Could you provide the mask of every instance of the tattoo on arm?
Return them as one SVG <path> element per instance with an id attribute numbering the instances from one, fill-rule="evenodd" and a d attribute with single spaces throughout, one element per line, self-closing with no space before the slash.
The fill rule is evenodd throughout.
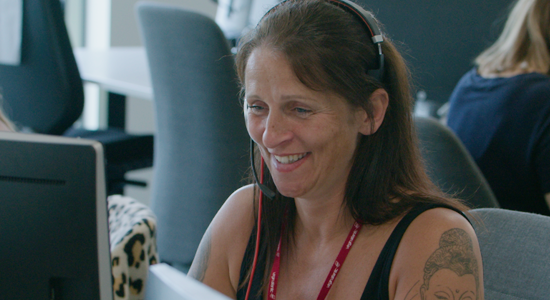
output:
<path id="1" fill-rule="evenodd" d="M 419 296 L 419 291 L 417 285 L 418 285 L 420 281 L 417 281 L 411 288 L 407 293 L 405 297 L 405 300 L 411 300 L 418 299 L 417 296 Z"/>
<path id="2" fill-rule="evenodd" d="M 200 244 L 195 258 L 189 271 L 188 276 L 192 277 L 199 281 L 203 282 L 208 265 L 211 249 L 211 238 L 210 229 L 207 229 Z"/>
<path id="3" fill-rule="evenodd" d="M 437 299 L 475 300 L 480 299 L 479 290 L 479 283 L 478 262 L 474 253 L 472 240 L 466 232 L 459 228 L 453 228 L 443 233 L 439 242 L 439 248 L 434 251 L 425 264 L 423 280 L 418 294 L 411 291 L 417 288 L 419 284 L 415 284 L 411 290 L 406 299 L 417 299 L 419 295 L 421 300 Z"/>

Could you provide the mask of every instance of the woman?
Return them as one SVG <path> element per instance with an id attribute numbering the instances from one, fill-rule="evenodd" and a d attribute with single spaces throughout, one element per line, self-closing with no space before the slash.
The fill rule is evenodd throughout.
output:
<path id="1" fill-rule="evenodd" d="M 256 166 L 264 183 L 275 195 L 259 204 L 260 192 L 256 185 L 245 186 L 232 194 L 216 216 L 204 236 L 188 275 L 235 299 L 432 299 L 436 295 L 466 299 L 483 299 L 482 264 L 476 236 L 468 221 L 459 211 L 466 208 L 455 201 L 444 198 L 429 181 L 421 165 L 415 142 L 411 118 L 411 101 L 406 68 L 401 57 L 389 41 L 374 44 L 366 23 L 349 10 L 347 2 L 322 0 L 288 0 L 270 10 L 254 30 L 242 39 L 236 59 L 238 74 L 243 87 L 245 120 L 249 134 L 256 145 Z M 257 261 L 255 257 L 257 217 L 261 224 Z M 260 154 L 268 168 L 264 170 L 259 161 Z M 368 75 L 383 68 L 380 76 Z M 461 256 L 453 262 L 443 258 Z M 378 44 L 384 56 L 379 55 Z"/>
<path id="2" fill-rule="evenodd" d="M 476 67 L 463 76 L 450 98 L 450 108 L 447 121 L 448 125 L 458 136 L 472 155 L 487 179 L 500 204 L 504 208 L 550 215 L 550 36 L 550 0 L 518 0 L 510 13 L 502 33 L 496 42 L 476 58 Z"/>

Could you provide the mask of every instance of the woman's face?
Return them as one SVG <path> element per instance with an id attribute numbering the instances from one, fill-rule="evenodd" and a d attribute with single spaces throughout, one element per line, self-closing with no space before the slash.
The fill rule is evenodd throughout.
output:
<path id="1" fill-rule="evenodd" d="M 284 56 L 269 49 L 260 47 L 254 50 L 249 58 L 245 72 L 245 100 L 244 107 L 247 129 L 253 140 L 257 143 L 268 168 L 280 193 L 288 197 L 299 198 L 319 198 L 344 193 L 345 184 L 352 164 L 352 160 L 360 131 L 366 119 L 366 112 L 361 109 L 352 109 L 340 96 L 311 90 L 300 82 Z"/>

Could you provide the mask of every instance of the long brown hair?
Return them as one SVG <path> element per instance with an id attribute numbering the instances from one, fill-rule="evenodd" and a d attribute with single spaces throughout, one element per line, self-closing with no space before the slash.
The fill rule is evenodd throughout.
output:
<path id="1" fill-rule="evenodd" d="M 368 136 L 361 136 L 355 153 L 353 165 L 347 180 L 344 203 L 355 219 L 367 224 L 376 225 L 382 224 L 399 216 L 419 202 L 446 204 L 463 210 L 468 209 L 455 200 L 449 199 L 435 187 L 426 174 L 418 151 L 412 116 L 412 99 L 410 91 L 408 70 L 403 59 L 391 42 L 386 39 L 382 44 L 382 50 L 385 56 L 385 74 L 381 82 L 368 75 L 367 71 L 377 65 L 376 48 L 362 24 L 351 14 L 324 0 L 287 0 L 270 11 L 251 32 L 241 40 L 236 58 L 237 71 L 241 85 L 244 90 L 246 64 L 253 50 L 259 47 L 267 47 L 284 55 L 300 81 L 312 90 L 336 93 L 346 99 L 352 107 L 365 109 L 369 117 L 374 116 L 369 97 L 377 88 L 384 88 L 389 94 L 389 104 L 384 120 L 377 132 Z M 296 212 L 294 200 L 278 193 L 273 201 L 265 198 L 262 210 L 262 240 L 260 254 L 267 266 L 263 276 L 264 289 L 268 281 L 269 271 L 279 239 L 281 222 L 286 224 L 283 241 L 287 245 L 292 242 L 293 228 Z M 275 185 L 266 167 L 264 183 L 276 192 Z"/>

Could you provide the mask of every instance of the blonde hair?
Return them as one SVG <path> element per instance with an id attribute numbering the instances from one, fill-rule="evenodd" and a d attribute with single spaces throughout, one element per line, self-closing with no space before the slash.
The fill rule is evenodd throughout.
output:
<path id="1" fill-rule="evenodd" d="M 475 62 L 478 66 L 479 73 L 484 74 L 496 74 L 507 71 L 518 71 L 524 69 L 544 74 L 550 74 L 550 0 L 518 0 L 513 7 L 509 15 L 502 33 L 494 44 L 483 52 L 476 58 Z"/>

